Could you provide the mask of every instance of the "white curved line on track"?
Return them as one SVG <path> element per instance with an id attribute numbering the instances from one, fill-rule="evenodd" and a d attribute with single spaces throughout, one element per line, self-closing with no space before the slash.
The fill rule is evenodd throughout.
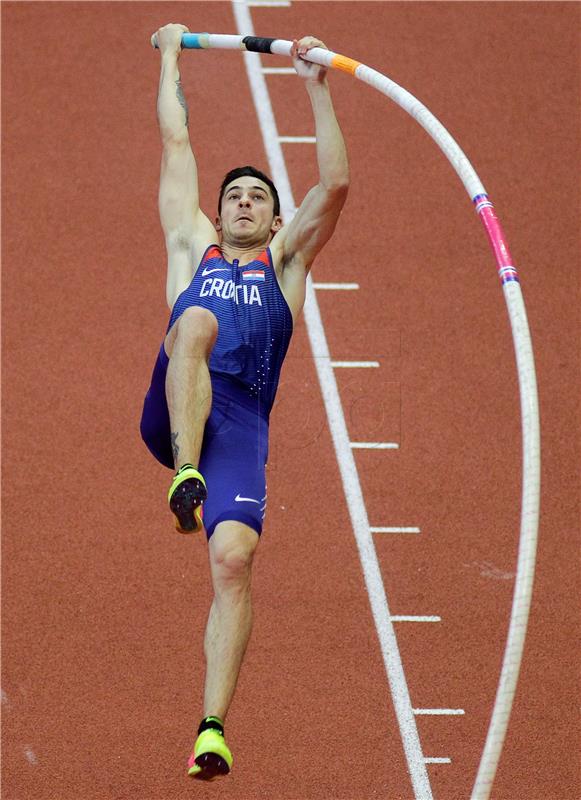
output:
<path id="1" fill-rule="evenodd" d="M 345 494 L 381 649 L 414 793 L 415 800 L 432 800 L 433 797 L 399 650 L 371 532 L 365 504 L 346 424 L 312 280 L 309 275 L 307 286 L 307 299 L 304 311 L 306 326 L 312 350 L 320 356 L 314 359 L 320 383 Z M 243 52 L 252 94 L 272 177 L 280 194 L 282 218 L 287 223 L 296 210 L 267 87 L 263 73 L 259 53 Z M 233 1 L 232 6 L 239 35 L 254 35 L 251 16 L 247 5 Z"/>

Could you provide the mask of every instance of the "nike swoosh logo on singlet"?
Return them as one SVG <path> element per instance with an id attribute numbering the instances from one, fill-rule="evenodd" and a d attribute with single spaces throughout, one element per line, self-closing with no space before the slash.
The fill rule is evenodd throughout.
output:
<path id="1" fill-rule="evenodd" d="M 236 497 L 235 496 L 235 501 L 238 502 L 245 502 L 243 501 L 249 502 L 253 502 L 259 504 L 262 502 L 258 500 L 253 498 L 241 497 L 238 493 Z"/>
<path id="2" fill-rule="evenodd" d="M 220 271 L 229 271 L 229 268 L 217 268 L 209 269 L 205 267 L 202 273 L 203 278 L 204 277 L 213 273 Z"/>

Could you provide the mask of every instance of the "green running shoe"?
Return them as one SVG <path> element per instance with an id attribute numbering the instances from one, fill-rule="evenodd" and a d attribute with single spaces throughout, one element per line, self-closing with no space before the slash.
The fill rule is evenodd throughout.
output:
<path id="1" fill-rule="evenodd" d="M 168 493 L 168 501 L 170 509 L 175 517 L 176 530 L 181 533 L 187 534 L 200 531 L 203 527 L 202 514 L 202 506 L 207 497 L 207 490 L 203 476 L 190 464 L 185 464 L 178 471 L 173 480 Z"/>
<path id="2" fill-rule="evenodd" d="M 195 743 L 194 750 L 188 761 L 188 775 L 201 780 L 212 780 L 217 777 L 229 774 L 233 762 L 233 758 L 221 732 L 213 729 L 205 729 L 198 737 Z"/>

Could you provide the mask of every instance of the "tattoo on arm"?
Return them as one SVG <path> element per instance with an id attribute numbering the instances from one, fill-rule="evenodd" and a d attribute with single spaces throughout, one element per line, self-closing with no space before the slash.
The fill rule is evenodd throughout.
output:
<path id="1" fill-rule="evenodd" d="M 178 101 L 183 108 L 185 112 L 185 124 L 187 128 L 188 122 L 189 117 L 187 104 L 181 84 L 181 80 L 179 77 L 176 81 L 176 94 Z"/>
<path id="2" fill-rule="evenodd" d="M 177 469 L 179 453 L 179 447 L 177 443 L 178 432 L 171 432 L 171 439 L 174 462 Z"/>

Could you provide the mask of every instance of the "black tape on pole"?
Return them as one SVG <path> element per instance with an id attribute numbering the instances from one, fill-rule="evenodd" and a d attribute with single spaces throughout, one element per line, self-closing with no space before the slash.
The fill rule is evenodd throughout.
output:
<path id="1" fill-rule="evenodd" d="M 248 51 L 266 53 L 271 53 L 271 45 L 275 40 L 274 38 L 270 38 L 251 36 L 243 37 L 243 43 Z"/>

